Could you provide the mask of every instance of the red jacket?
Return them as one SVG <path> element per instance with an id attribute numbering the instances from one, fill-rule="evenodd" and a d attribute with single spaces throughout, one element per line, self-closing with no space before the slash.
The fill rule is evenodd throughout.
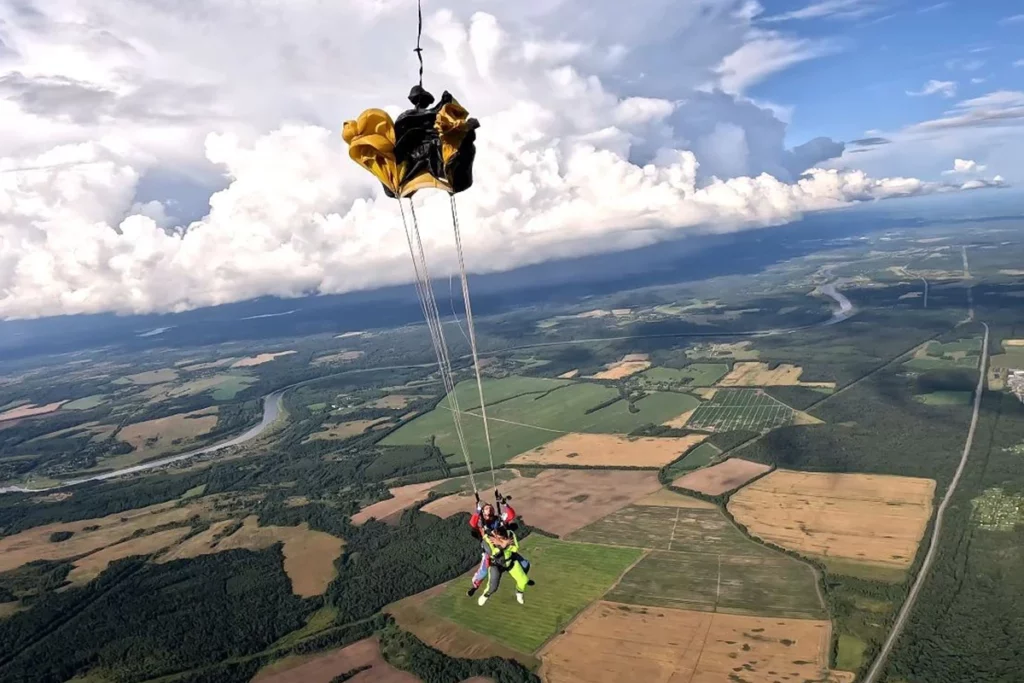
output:
<path id="1" fill-rule="evenodd" d="M 512 522 L 516 517 L 516 512 L 512 507 L 506 504 L 502 508 L 500 512 L 491 521 L 487 530 L 493 530 L 499 525 L 506 525 Z M 470 517 L 469 524 L 472 529 L 483 532 L 483 522 L 479 505 L 477 511 Z"/>

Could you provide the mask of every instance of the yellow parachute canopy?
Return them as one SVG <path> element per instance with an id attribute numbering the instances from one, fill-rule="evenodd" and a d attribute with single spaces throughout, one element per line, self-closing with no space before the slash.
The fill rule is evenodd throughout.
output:
<path id="1" fill-rule="evenodd" d="M 382 109 L 367 109 L 354 121 L 346 121 L 343 127 L 343 138 L 349 145 L 350 157 L 377 177 L 390 197 L 408 197 L 420 190 L 430 188 L 439 189 L 454 195 L 472 186 L 472 167 L 475 156 L 475 131 L 480 122 L 469 117 L 466 109 L 447 91 L 436 105 L 430 106 L 435 98 L 419 86 L 415 86 L 408 97 L 414 106 L 394 120 Z"/>
<path id="2" fill-rule="evenodd" d="M 343 126 L 342 137 L 349 146 L 349 156 L 364 168 L 372 173 L 379 181 L 395 195 L 399 194 L 402 178 L 404 174 L 396 159 L 395 153 L 396 135 L 393 121 L 388 113 L 380 109 L 371 108 L 363 111 L 355 121 L 346 121 Z"/>

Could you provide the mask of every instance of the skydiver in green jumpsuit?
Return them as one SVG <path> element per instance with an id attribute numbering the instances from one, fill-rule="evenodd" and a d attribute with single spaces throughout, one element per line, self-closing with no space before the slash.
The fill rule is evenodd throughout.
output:
<path id="1" fill-rule="evenodd" d="M 518 541 L 514 533 L 508 529 L 501 529 L 484 536 L 484 540 L 490 553 L 490 561 L 488 571 L 488 583 L 485 591 L 478 600 L 478 605 L 483 606 L 487 600 L 498 588 L 502 574 L 507 573 L 512 577 L 516 584 L 516 599 L 520 604 L 524 604 L 524 592 L 527 586 L 532 585 L 533 581 L 528 579 L 527 572 L 520 560 Z"/>

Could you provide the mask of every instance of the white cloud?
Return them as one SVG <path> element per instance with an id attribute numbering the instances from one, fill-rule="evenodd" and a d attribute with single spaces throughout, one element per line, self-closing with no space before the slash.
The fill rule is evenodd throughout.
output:
<path id="1" fill-rule="evenodd" d="M 767 17 L 763 21 L 774 22 L 828 18 L 835 18 L 854 19 L 862 17 L 876 10 L 873 3 L 866 0 L 818 0 L 798 9 L 780 14 Z"/>
<path id="2" fill-rule="evenodd" d="M 971 78 L 971 83 L 974 84 L 980 84 L 986 82 L 987 79 L 983 77 L 975 77 Z"/>
<path id="3" fill-rule="evenodd" d="M 954 160 L 953 168 L 942 172 L 946 175 L 961 174 L 967 174 L 980 173 L 986 170 L 987 167 L 972 160 L 958 158 Z"/>
<path id="4" fill-rule="evenodd" d="M 1024 91 L 995 91 L 985 95 L 959 102 L 942 117 L 917 123 L 907 129 L 912 132 L 922 132 L 961 128 L 970 128 L 986 126 L 1018 126 L 1024 124 Z"/>
<path id="5" fill-rule="evenodd" d="M 1001 19 L 999 23 L 1004 25 L 1024 22 L 1024 14 L 1017 14 L 1015 15 L 1011 15 Z"/>
<path id="6" fill-rule="evenodd" d="M 928 96 L 936 94 L 940 94 L 944 97 L 952 97 L 956 95 L 957 85 L 954 81 L 941 81 L 933 79 L 926 82 L 922 88 L 918 91 L 906 91 L 906 94 L 912 96 Z"/>
<path id="7" fill-rule="evenodd" d="M 917 14 L 924 14 L 939 10 L 948 7 L 951 3 L 947 1 L 926 6 L 917 10 Z"/>
<path id="8" fill-rule="evenodd" d="M 6 124 L 0 136 L 0 317 L 30 317 L 60 313 L 173 311 L 273 294 L 335 293 L 411 281 L 398 204 L 386 198 L 373 178 L 348 160 L 339 125 L 371 105 L 399 112 L 417 69 L 407 36 L 414 35 L 415 17 L 405 2 L 256 3 L 210 0 L 197 9 L 164 2 L 140 7 L 126 0 L 28 0 L 0 7 L 9 54 L 0 64 L 0 112 Z M 474 187 L 457 198 L 469 264 L 475 271 L 493 271 L 554 258 L 642 245 L 682 231 L 727 231 L 775 224 L 852 202 L 953 190 L 960 186 L 812 167 L 842 152 L 842 145 L 823 138 L 786 150 L 784 124 L 753 100 L 696 88 L 717 78 L 737 91 L 822 49 L 820 44 L 754 30 L 755 2 L 706 0 L 699 7 L 649 0 L 607 22 L 619 0 L 525 0 L 487 5 L 492 14 L 425 7 L 426 86 L 438 94 L 446 86 L 481 120 Z M 436 275 L 454 267 L 446 197 L 436 194 L 417 198 L 419 217 Z M 190 207 L 179 188 L 199 188 Z"/>
<path id="9" fill-rule="evenodd" d="M 734 94 L 743 93 L 746 89 L 791 66 L 835 52 L 839 48 L 827 41 L 789 38 L 773 32 L 760 31 L 752 33 L 751 38 L 735 51 L 727 56 L 716 66 L 715 70 L 719 77 L 718 85 L 726 92 Z"/>
<path id="10" fill-rule="evenodd" d="M 1022 67 L 1024 67 L 1024 59 L 1019 59 L 1013 62 L 1013 66 L 1017 68 Z"/>

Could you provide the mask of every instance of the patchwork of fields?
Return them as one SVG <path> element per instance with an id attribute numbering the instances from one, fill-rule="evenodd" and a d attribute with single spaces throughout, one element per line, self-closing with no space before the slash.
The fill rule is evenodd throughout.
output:
<path id="1" fill-rule="evenodd" d="M 629 506 L 570 535 L 567 540 L 649 549 L 649 553 L 607 594 L 606 599 L 623 603 L 726 612 L 802 618 L 819 618 L 826 614 L 815 587 L 816 577 L 809 566 L 746 538 L 715 508 L 709 509 L 650 506 Z"/>
<path id="2" fill-rule="evenodd" d="M 631 412 L 629 402 L 619 399 L 618 389 L 596 384 L 517 377 L 489 382 L 485 387 L 485 396 L 488 402 L 488 421 L 495 464 L 502 464 L 516 456 L 569 433 L 626 434 L 645 424 L 659 424 L 698 405 L 698 400 L 691 395 L 675 393 L 652 393 L 634 403 L 635 412 Z M 434 410 L 419 417 L 390 434 L 381 443 L 392 446 L 424 444 L 434 435 L 437 445 L 454 463 L 462 461 L 448 400 L 443 400 Z M 475 383 L 463 382 L 457 387 L 456 398 L 463 415 L 463 426 L 469 450 L 477 466 L 488 465 L 481 415 Z"/>

